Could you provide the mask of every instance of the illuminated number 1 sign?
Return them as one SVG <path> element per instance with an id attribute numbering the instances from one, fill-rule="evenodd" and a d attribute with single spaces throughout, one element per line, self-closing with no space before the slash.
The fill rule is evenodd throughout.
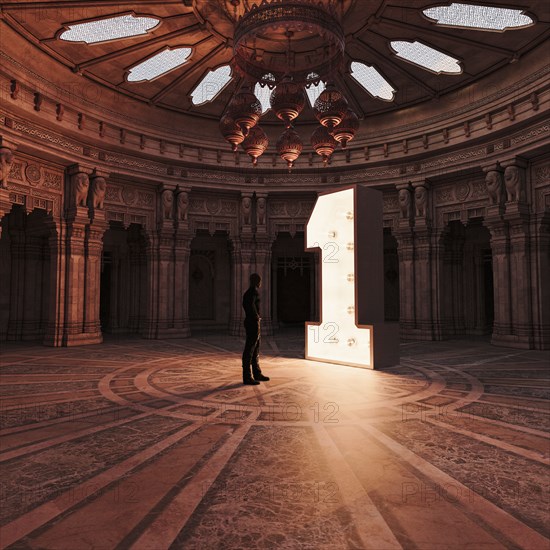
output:
<path id="1" fill-rule="evenodd" d="M 371 368 L 399 363 L 398 327 L 396 323 L 384 323 L 382 192 L 357 185 L 334 192 L 320 194 L 307 225 L 306 238 L 306 249 L 321 248 L 321 287 L 320 323 L 306 323 L 306 359 Z"/>

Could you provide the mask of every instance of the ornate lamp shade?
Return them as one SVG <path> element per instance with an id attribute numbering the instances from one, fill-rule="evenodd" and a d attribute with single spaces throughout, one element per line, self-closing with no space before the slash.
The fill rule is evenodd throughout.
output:
<path id="1" fill-rule="evenodd" d="M 279 119 L 284 120 L 286 129 L 290 128 L 292 121 L 299 116 L 305 105 L 306 100 L 303 87 L 295 83 L 289 75 L 285 75 L 283 79 L 275 88 L 271 94 L 270 99 L 271 107 Z"/>
<path id="2" fill-rule="evenodd" d="M 276 144 L 278 155 L 287 162 L 289 170 L 293 167 L 295 161 L 301 153 L 303 148 L 303 145 L 299 135 L 291 128 L 287 128 L 282 134 Z"/>
<path id="3" fill-rule="evenodd" d="M 256 125 L 259 120 L 262 113 L 262 107 L 260 102 L 252 92 L 248 85 L 243 85 L 240 90 L 233 98 L 229 106 L 228 112 L 235 122 L 240 128 L 246 138 L 250 129 Z"/>
<path id="4" fill-rule="evenodd" d="M 348 102 L 340 91 L 330 82 L 315 101 L 313 110 L 320 123 L 328 128 L 330 132 L 341 122 L 348 108 Z"/>
<path id="5" fill-rule="evenodd" d="M 241 145 L 248 155 L 251 157 L 253 165 L 256 166 L 258 157 L 262 155 L 268 147 L 269 141 L 263 129 L 259 126 L 254 126 L 249 132 L 246 138 L 243 140 Z"/>
<path id="6" fill-rule="evenodd" d="M 226 141 L 232 145 L 232 150 L 236 151 L 239 144 L 241 144 L 245 138 L 245 137 L 241 129 L 234 120 L 229 114 L 225 114 L 220 121 L 220 130 L 222 135 Z"/>
<path id="7" fill-rule="evenodd" d="M 328 129 L 324 126 L 320 126 L 311 134 L 311 144 L 317 154 L 322 157 L 324 165 L 326 166 L 331 156 L 338 144 L 338 143 L 330 133 Z"/>
<path id="8" fill-rule="evenodd" d="M 348 109 L 341 122 L 333 129 L 332 135 L 336 141 L 340 143 L 343 149 L 346 149 L 347 143 L 353 139 L 359 127 L 359 120 L 356 114 L 350 109 Z"/>

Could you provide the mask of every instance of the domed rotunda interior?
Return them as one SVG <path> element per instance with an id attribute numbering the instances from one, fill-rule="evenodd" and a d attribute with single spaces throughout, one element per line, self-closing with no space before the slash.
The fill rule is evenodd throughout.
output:
<path id="1" fill-rule="evenodd" d="M 544 1 L 330 0 L 1 0 L 0 5 L 0 370 L 1 548 L 96 549 L 410 549 L 519 548 L 537 550 L 550 547 L 548 464 L 549 457 L 550 271 L 550 4 Z"/>

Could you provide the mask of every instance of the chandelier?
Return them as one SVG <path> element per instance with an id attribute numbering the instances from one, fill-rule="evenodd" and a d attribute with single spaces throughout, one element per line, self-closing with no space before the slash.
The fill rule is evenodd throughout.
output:
<path id="1" fill-rule="evenodd" d="M 220 122 L 220 131 L 235 151 L 241 146 L 251 156 L 254 166 L 268 146 L 267 136 L 259 126 L 262 110 L 261 104 L 252 91 L 255 84 L 271 89 L 270 106 L 285 128 L 276 144 L 277 151 L 290 170 L 303 150 L 303 143 L 292 125 L 306 106 L 305 88 L 324 81 L 326 86 L 314 103 L 313 111 L 320 125 L 311 135 L 311 146 L 322 157 L 325 167 L 338 144 L 343 148 L 354 138 L 359 126 L 358 116 L 349 108 L 346 98 L 334 83 L 343 66 L 345 42 L 337 0 L 263 0 L 259 5 L 253 4 L 237 21 L 234 32 L 232 68 L 241 78 L 242 84 L 229 103 L 226 111 Z M 234 6 L 240 5 L 240 0 L 230 0 Z M 316 47 L 311 49 L 311 40 L 317 40 Z M 309 43 L 309 47 L 301 46 Z"/>

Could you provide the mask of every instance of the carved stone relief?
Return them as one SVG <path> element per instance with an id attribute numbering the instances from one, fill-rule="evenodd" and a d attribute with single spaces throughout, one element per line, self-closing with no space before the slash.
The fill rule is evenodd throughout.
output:
<path id="1" fill-rule="evenodd" d="M 525 200 L 524 177 L 524 170 L 516 165 L 511 165 L 506 167 L 504 175 L 504 180 L 507 196 L 507 202 L 517 202 Z"/>
<path id="2" fill-rule="evenodd" d="M 470 194 L 471 190 L 469 182 L 458 182 L 455 187 L 454 191 L 456 199 L 460 201 L 463 201 L 467 199 Z"/>
<path id="3" fill-rule="evenodd" d="M 219 212 L 221 207 L 220 200 L 216 198 L 208 198 L 206 201 L 206 207 L 209 213 L 214 214 L 218 213 Z"/>
<path id="4" fill-rule="evenodd" d="M 94 209 L 104 209 L 104 202 L 107 186 L 106 179 L 101 176 L 92 176 L 90 183 L 90 189 L 89 200 L 90 206 Z"/>
<path id="5" fill-rule="evenodd" d="M 155 194 L 146 192 L 138 191 L 138 205 L 145 208 L 152 208 L 154 204 L 154 195 Z"/>
<path id="6" fill-rule="evenodd" d="M 542 185 L 550 185 L 550 164 L 536 167 L 535 172 L 535 183 L 537 186 Z"/>
<path id="7" fill-rule="evenodd" d="M 204 199 L 200 198 L 192 198 L 190 202 L 190 211 L 193 212 L 204 212 L 205 210 L 205 203 Z"/>
<path id="8" fill-rule="evenodd" d="M 173 191 L 169 190 L 170 189 L 165 189 L 162 193 L 161 197 L 162 209 L 162 218 L 165 220 L 169 220 L 173 219 Z"/>
<path id="9" fill-rule="evenodd" d="M 383 196 L 383 212 L 395 211 L 399 209 L 398 198 L 397 194 L 393 193 L 392 194 L 386 193 Z"/>
<path id="10" fill-rule="evenodd" d="M 251 197 L 246 196 L 242 198 L 241 206 L 242 222 L 243 225 L 250 225 L 251 221 L 251 210 L 252 202 Z"/>
<path id="11" fill-rule="evenodd" d="M 286 211 L 289 216 L 293 218 L 297 216 L 300 211 L 300 204 L 296 202 L 291 200 L 285 203 L 286 207 Z"/>
<path id="12" fill-rule="evenodd" d="M 106 191 L 105 201 L 109 202 L 113 202 L 118 203 L 122 202 L 121 195 L 121 191 L 122 191 L 120 187 L 112 185 L 109 185 Z"/>
<path id="13" fill-rule="evenodd" d="M 125 204 L 130 205 L 134 204 L 136 200 L 137 196 L 137 191 L 133 188 L 129 186 L 125 186 L 122 190 L 122 199 Z"/>
<path id="14" fill-rule="evenodd" d="M 495 170 L 491 170 L 487 172 L 485 180 L 487 192 L 488 192 L 491 204 L 496 205 L 502 204 L 503 192 L 503 181 L 502 172 Z"/>
<path id="15" fill-rule="evenodd" d="M 13 154 L 11 150 L 5 146 L 0 149 L 0 188 L 7 188 L 7 184 L 13 164 Z M 18 179 L 17 177 L 13 179 Z"/>
<path id="16" fill-rule="evenodd" d="M 398 191 L 398 201 L 402 219 L 409 219 L 411 216 L 411 210 L 412 202 L 411 193 L 409 189 L 403 188 Z"/>
<path id="17" fill-rule="evenodd" d="M 453 186 L 446 185 L 448 186 L 440 186 L 435 189 L 435 198 L 436 204 L 441 204 L 450 203 L 454 202 Z"/>
<path id="18" fill-rule="evenodd" d="M 260 197 L 257 201 L 257 224 L 260 225 L 264 225 L 265 223 L 266 209 L 266 200 L 264 197 Z"/>
<path id="19" fill-rule="evenodd" d="M 60 173 L 56 173 L 44 170 L 44 176 L 42 186 L 46 188 L 58 191 L 62 190 L 63 179 L 63 175 Z"/>
<path id="20" fill-rule="evenodd" d="M 69 205 L 70 207 L 81 206 L 86 206 L 86 204 L 89 188 L 89 175 L 83 172 L 79 172 L 72 175 L 70 179 L 70 200 Z"/>
<path id="21" fill-rule="evenodd" d="M 41 175 L 41 171 L 39 166 L 35 164 L 28 164 L 25 169 L 25 175 L 27 180 L 31 186 L 35 186 L 39 185 L 42 177 Z"/>
<path id="22" fill-rule="evenodd" d="M 189 203 L 188 193 L 184 191 L 180 191 L 177 195 L 177 221 L 186 221 L 188 217 L 188 213 Z"/>

